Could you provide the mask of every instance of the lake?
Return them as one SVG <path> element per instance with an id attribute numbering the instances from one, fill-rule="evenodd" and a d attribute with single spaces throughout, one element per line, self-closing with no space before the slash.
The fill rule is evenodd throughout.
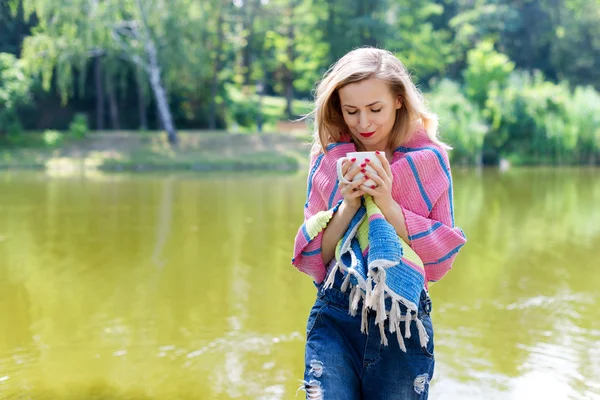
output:
<path id="1" fill-rule="evenodd" d="M 294 174 L 246 173 L 208 174 L 110 174 L 90 173 L 0 172 L 0 398 L 73 399 L 293 399 L 302 379 L 306 319 L 316 294 L 311 280 L 290 265 L 294 237 L 301 222 L 306 192 L 306 172 Z M 470 239 L 447 276 L 431 287 L 436 345 L 436 369 L 430 399 L 591 399 L 600 397 L 600 170 L 583 168 L 531 168 L 506 171 L 454 169 L 456 221 Z"/>

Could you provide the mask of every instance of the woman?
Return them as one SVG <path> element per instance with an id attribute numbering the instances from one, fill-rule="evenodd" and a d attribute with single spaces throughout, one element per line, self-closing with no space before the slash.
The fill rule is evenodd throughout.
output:
<path id="1" fill-rule="evenodd" d="M 427 291 L 429 283 L 437 281 L 448 272 L 457 253 L 466 241 L 464 233 L 453 224 L 452 184 L 446 146 L 437 139 L 437 117 L 427 110 L 422 97 L 401 62 L 390 52 L 372 48 L 362 48 L 350 52 L 333 65 L 318 85 L 314 112 L 315 132 L 309 172 L 305 220 L 296 237 L 293 264 L 301 271 L 312 277 L 318 288 L 317 300 L 308 318 L 304 386 L 308 399 L 426 399 L 434 367 L 433 329 L 430 317 L 431 303 Z M 342 164 L 343 179 L 338 179 L 336 163 L 347 152 L 374 151 L 382 166 L 370 160 L 358 165 L 348 158 Z M 376 183 L 368 187 L 362 184 L 369 179 Z M 353 180 L 358 173 L 365 174 L 364 178 Z"/>

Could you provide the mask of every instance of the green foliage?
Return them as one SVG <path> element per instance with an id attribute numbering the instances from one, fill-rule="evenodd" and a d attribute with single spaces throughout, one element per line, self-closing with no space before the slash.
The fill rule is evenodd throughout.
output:
<path id="1" fill-rule="evenodd" d="M 440 131 L 442 140 L 454 148 L 451 154 L 453 161 L 465 164 L 479 164 L 485 135 L 489 129 L 477 106 L 468 100 L 461 92 L 458 84 L 449 80 L 441 80 L 427 96 L 431 109 L 437 113 L 440 119 Z"/>
<path id="2" fill-rule="evenodd" d="M 548 18 L 550 28 L 548 34 L 549 57 L 547 57 L 550 69 L 558 79 L 567 80 L 576 85 L 584 85 L 591 84 L 600 91 L 600 70 L 598 66 L 600 58 L 600 2 L 596 0 L 567 0 L 561 1 L 541 0 L 542 7 Z"/>
<path id="3" fill-rule="evenodd" d="M 266 130 L 284 120 L 310 110 L 310 99 L 315 83 L 337 58 L 360 46 L 375 46 L 390 49 L 404 62 L 419 86 L 428 90 L 432 111 L 440 115 L 442 137 L 454 146 L 453 157 L 461 162 L 476 162 L 482 152 L 489 163 L 508 156 L 520 163 L 551 162 L 598 163 L 598 109 L 600 82 L 600 2 L 585 0 L 542 0 L 519 2 L 504 0 L 429 0 L 418 2 L 407 0 L 214 0 L 169 2 L 165 0 L 13 0 L 0 6 L 0 25 L 8 28 L 0 37 L 0 50 L 18 54 L 22 48 L 21 60 L 6 59 L 0 64 L 0 130 L 18 138 L 21 127 L 17 115 L 33 93 L 37 102 L 58 92 L 69 116 L 76 109 L 95 119 L 94 97 L 104 92 L 104 102 L 129 110 L 135 109 L 140 95 L 150 124 L 156 121 L 148 78 L 149 44 L 153 44 L 175 121 L 186 129 L 239 127 L 243 131 L 254 131 L 259 119 Z M 49 119 L 55 124 L 43 128 L 64 128 L 41 111 L 29 127 Z M 136 129 L 137 112 L 122 121 L 123 128 Z M 103 92 L 95 86 L 96 60 L 101 69 Z M 265 88 L 260 103 L 256 88 L 258 82 Z M 104 107 L 103 115 L 110 115 L 110 107 Z"/>
<path id="4" fill-rule="evenodd" d="M 5 53 L 0 53 L 0 132 L 6 132 L 13 136 L 19 134 L 21 130 L 21 126 L 17 114 L 18 107 L 30 103 L 30 94 L 31 80 L 25 72 L 24 62 L 11 54 Z"/>
<path id="5" fill-rule="evenodd" d="M 43 136 L 43 140 L 45 144 L 47 147 L 52 148 L 59 147 L 63 142 L 63 135 L 62 133 L 55 130 L 47 130 L 41 135 Z"/>
<path id="6" fill-rule="evenodd" d="M 488 96 L 488 92 L 492 86 L 500 89 L 504 87 L 507 80 L 514 67 L 514 63 L 510 62 L 507 56 L 494 50 L 494 43 L 488 40 L 480 43 L 474 48 L 468 52 L 467 57 L 468 66 L 464 72 L 465 90 L 467 97 L 481 107 L 483 107 Z"/>
<path id="7" fill-rule="evenodd" d="M 429 2 L 418 2 L 407 0 L 391 2 L 387 17 L 390 27 L 381 42 L 384 47 L 394 51 L 409 69 L 415 78 L 425 82 L 431 77 L 443 75 L 448 66 L 455 61 L 456 53 L 452 47 L 451 41 L 452 37 L 450 30 L 446 29 L 435 29 L 431 21 L 445 12 L 442 5 Z"/>
<path id="8" fill-rule="evenodd" d="M 566 105 L 567 117 L 567 124 L 573 128 L 578 139 L 577 148 L 581 161 L 591 164 L 595 164 L 600 156 L 600 94 L 591 87 L 588 86 L 584 87 L 577 87 L 574 92 L 570 102 Z"/>
<path id="9" fill-rule="evenodd" d="M 250 127 L 255 125 L 257 121 L 259 113 L 259 108 L 256 102 L 250 102 L 232 103 L 230 107 L 232 117 L 236 124 L 243 127 Z"/>
<path id="10" fill-rule="evenodd" d="M 597 116 L 600 112 L 600 95 L 589 88 L 576 88 L 573 93 L 566 84 L 555 84 L 545 80 L 541 74 L 531 75 L 525 72 L 512 74 L 504 90 L 493 89 L 486 104 L 492 125 L 493 134 L 488 137 L 487 147 L 501 156 L 522 164 L 549 163 L 569 164 L 587 162 L 595 163 L 599 154 L 599 144 L 600 120 Z"/>
<path id="11" fill-rule="evenodd" d="M 81 139 L 85 137 L 88 132 L 88 126 L 87 117 L 83 114 L 79 113 L 75 115 L 73 121 L 69 125 L 69 132 L 70 136 L 76 139 Z"/>

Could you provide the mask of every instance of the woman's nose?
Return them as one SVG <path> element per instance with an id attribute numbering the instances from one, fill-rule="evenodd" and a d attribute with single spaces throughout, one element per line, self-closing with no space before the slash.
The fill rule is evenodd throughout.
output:
<path id="1" fill-rule="evenodd" d="M 361 113 L 359 122 L 360 126 L 361 129 L 365 129 L 369 127 L 370 125 L 370 123 L 367 117 L 367 114 L 365 113 Z"/>

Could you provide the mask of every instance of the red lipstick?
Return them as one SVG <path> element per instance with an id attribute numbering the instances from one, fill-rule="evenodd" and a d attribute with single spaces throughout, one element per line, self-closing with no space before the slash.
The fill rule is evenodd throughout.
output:
<path id="1" fill-rule="evenodd" d="M 367 138 L 372 136 L 375 132 L 374 130 L 373 132 L 369 132 L 365 133 L 359 132 L 359 134 L 363 137 Z"/>

